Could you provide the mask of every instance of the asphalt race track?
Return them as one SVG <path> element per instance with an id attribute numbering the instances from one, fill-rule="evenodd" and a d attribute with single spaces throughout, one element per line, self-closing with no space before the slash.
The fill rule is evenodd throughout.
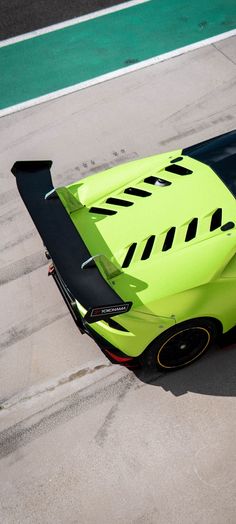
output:
<path id="1" fill-rule="evenodd" d="M 233 333 L 211 348 L 202 359 L 184 370 L 169 374 L 146 374 L 141 371 L 133 372 L 110 363 L 91 339 L 79 333 L 52 279 L 47 276 L 47 265 L 42 244 L 20 199 L 10 169 L 16 160 L 53 159 L 52 175 L 55 185 L 62 185 L 122 162 L 186 146 L 236 128 L 236 36 L 221 41 L 71 94 L 0 118 L 0 290 L 1 304 L 0 327 L 0 466 L 0 514 L 2 524 L 65 524 L 127 524 L 235 524 L 236 502 L 235 395 L 236 340 Z"/>
<path id="2" fill-rule="evenodd" d="M 0 32 L 0 40 L 6 39 L 14 36 L 19 35 L 54 24 L 80 16 L 116 5 L 121 3 L 121 1 L 111 0 L 94 0 L 88 1 L 84 0 L 81 2 L 77 0 L 67 0 L 66 4 L 63 0 L 40 0 L 11 0 L 11 3 L 7 0 L 1 0 Z"/>

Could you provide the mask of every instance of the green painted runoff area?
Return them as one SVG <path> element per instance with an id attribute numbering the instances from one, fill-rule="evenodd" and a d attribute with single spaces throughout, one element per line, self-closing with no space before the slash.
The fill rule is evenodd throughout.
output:
<path id="1" fill-rule="evenodd" d="M 236 0 L 162 0 L 152 0 L 152 1 L 122 10 L 8 46 L 0 48 L 0 110 L 8 107 L 76 84 L 173 50 L 216 35 L 234 29 L 236 25 Z"/>

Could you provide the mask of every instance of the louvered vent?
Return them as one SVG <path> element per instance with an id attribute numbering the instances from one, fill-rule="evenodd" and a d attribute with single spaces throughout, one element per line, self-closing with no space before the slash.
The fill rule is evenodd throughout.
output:
<path id="1" fill-rule="evenodd" d="M 221 227 L 222 221 L 222 208 L 218 208 L 213 214 L 211 219 L 210 230 L 211 231 L 213 231 Z"/>
<path id="2" fill-rule="evenodd" d="M 227 231 L 234 228 L 235 227 L 235 223 L 231 221 L 228 222 L 221 226 L 221 230 L 223 231 Z"/>
<path id="3" fill-rule="evenodd" d="M 171 160 L 170 163 L 175 163 L 180 161 L 183 160 L 183 157 L 178 157 L 176 158 Z"/>
<path id="4" fill-rule="evenodd" d="M 146 191 L 138 188 L 133 187 L 129 187 L 124 190 L 124 193 L 129 194 L 140 197 L 147 197 L 151 195 L 152 193 Z"/>
<path id="5" fill-rule="evenodd" d="M 128 250 L 123 263 L 122 266 L 122 268 L 128 268 L 132 260 L 137 244 L 138 243 L 134 243 L 132 244 L 131 244 Z"/>
<path id="6" fill-rule="evenodd" d="M 129 207 L 133 205 L 133 202 L 132 202 L 118 198 L 113 197 L 109 197 L 108 199 L 107 197 L 106 203 L 115 205 L 123 207 Z"/>
<path id="7" fill-rule="evenodd" d="M 153 235 L 148 238 L 142 254 L 141 259 L 142 260 L 146 260 L 150 257 L 153 247 L 155 239 L 155 235 Z"/>
<path id="8" fill-rule="evenodd" d="M 163 244 L 162 251 L 166 251 L 170 250 L 173 244 L 176 229 L 175 227 L 171 227 L 167 233 Z"/>
<path id="9" fill-rule="evenodd" d="M 89 211 L 90 213 L 106 215 L 113 215 L 117 213 L 117 211 L 103 208 L 95 207 L 91 207 Z"/>
<path id="10" fill-rule="evenodd" d="M 187 230 L 185 240 L 185 242 L 189 242 L 190 241 L 196 237 L 198 224 L 198 220 L 199 219 L 195 218 L 189 223 Z"/>
<path id="11" fill-rule="evenodd" d="M 157 186 L 163 187 L 171 185 L 171 182 L 165 180 L 158 177 L 152 176 L 150 176 L 144 179 L 145 184 L 146 183 Z"/>
<path id="12" fill-rule="evenodd" d="M 193 171 L 182 166 L 177 164 L 173 164 L 166 167 L 165 168 L 166 171 L 179 175 L 183 175 L 181 176 L 192 174 L 193 172 Z"/>

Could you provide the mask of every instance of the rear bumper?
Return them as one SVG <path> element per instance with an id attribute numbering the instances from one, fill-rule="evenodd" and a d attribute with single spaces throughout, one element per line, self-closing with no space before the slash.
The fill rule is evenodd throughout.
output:
<path id="1" fill-rule="evenodd" d="M 55 264 L 50 264 L 48 274 L 52 276 L 67 306 L 77 326 L 82 334 L 86 333 L 88 335 L 95 341 L 100 348 L 105 354 L 113 363 L 117 363 L 122 364 L 130 368 L 137 367 L 138 363 L 138 359 L 126 355 L 100 335 L 86 322 L 84 320 L 77 307 L 75 303 L 74 298 L 60 276 L 60 275 L 54 265 Z M 135 360 L 137 364 L 133 365 Z"/>

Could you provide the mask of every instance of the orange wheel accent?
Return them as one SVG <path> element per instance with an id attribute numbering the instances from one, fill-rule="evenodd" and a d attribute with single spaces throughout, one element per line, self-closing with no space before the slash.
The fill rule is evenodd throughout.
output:
<path id="1" fill-rule="evenodd" d="M 159 366 L 165 369 L 171 369 L 178 368 L 191 363 L 203 353 L 209 344 L 211 337 L 209 332 L 207 329 L 200 326 L 195 326 L 193 327 L 189 327 L 174 334 L 165 341 L 160 348 L 157 354 L 157 362 Z M 171 366 L 171 359 L 173 359 L 176 358 L 176 363 Z M 195 345 L 194 342 L 194 333 L 195 331 Z M 191 339 L 190 331 L 191 332 L 193 339 Z M 165 351 L 164 359 L 162 358 Z M 190 359 L 190 355 L 192 355 Z"/>

